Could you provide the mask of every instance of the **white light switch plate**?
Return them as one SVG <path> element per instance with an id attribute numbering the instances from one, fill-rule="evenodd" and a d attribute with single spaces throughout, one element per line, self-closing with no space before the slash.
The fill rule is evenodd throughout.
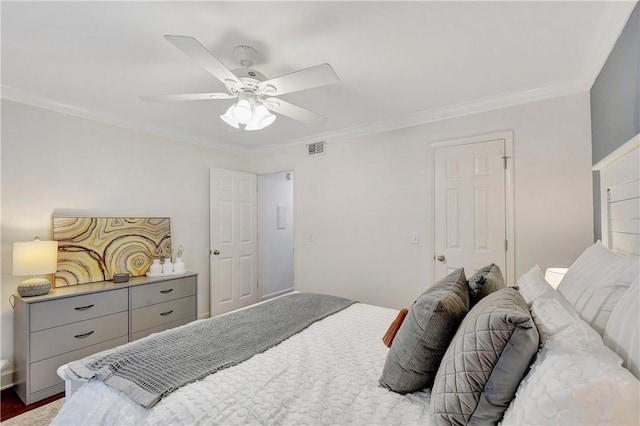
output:
<path id="1" fill-rule="evenodd" d="M 412 232 L 411 237 L 411 243 L 414 244 L 419 244 L 419 236 L 418 232 Z"/>

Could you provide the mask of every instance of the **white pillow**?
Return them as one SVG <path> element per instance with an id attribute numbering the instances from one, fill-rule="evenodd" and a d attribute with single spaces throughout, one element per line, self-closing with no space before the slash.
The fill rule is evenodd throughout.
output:
<path id="1" fill-rule="evenodd" d="M 533 301 L 531 305 L 532 314 L 538 328 L 543 344 L 529 372 L 520 385 L 514 399 L 505 413 L 502 424 L 533 424 L 537 425 L 556 424 L 640 424 L 638 401 L 640 397 L 640 382 L 628 371 L 620 366 L 621 359 L 605 346 L 592 328 L 569 311 L 570 307 L 557 298 L 542 298 Z"/>
<path id="2" fill-rule="evenodd" d="M 623 365 L 638 378 L 640 377 L 640 276 L 636 278 L 613 311 L 606 326 L 603 340 L 605 344 L 621 356 L 624 362 Z"/>
<path id="3" fill-rule="evenodd" d="M 555 289 L 547 282 L 541 269 L 537 264 L 526 273 L 522 275 L 516 284 L 519 288 L 520 293 L 528 304 L 530 308 L 533 301 L 540 298 L 555 299 L 563 306 L 563 311 L 558 313 L 558 315 L 569 315 L 577 320 L 581 318 L 570 303 Z M 599 341 L 601 340 L 600 335 L 592 329 L 591 335 Z"/>
<path id="4" fill-rule="evenodd" d="M 602 335 L 613 310 L 633 280 L 638 274 L 638 257 L 622 257 L 610 251 L 598 241 L 592 246 L 585 250 L 575 262 L 571 265 L 559 286 L 558 290 L 571 304 L 582 318 Z"/>
<path id="5" fill-rule="evenodd" d="M 636 277 L 611 314 L 602 338 L 590 327 L 581 333 L 591 342 L 596 349 L 602 347 L 601 340 L 624 361 L 622 365 L 638 378 L 640 378 L 640 320 L 640 277 Z M 557 321 L 561 324 L 564 316 L 568 315 L 573 318 L 579 318 L 577 313 L 563 296 L 546 282 L 540 268 L 536 265 L 520 277 L 517 284 L 523 297 L 531 309 L 533 300 L 544 298 L 557 300 L 562 306 L 562 310 L 557 312 L 551 312 L 548 321 Z M 539 330 L 541 342 L 545 341 L 545 335 L 544 330 Z M 581 324 L 587 327 L 586 323 L 580 320 Z M 538 328 L 545 326 L 537 323 Z M 542 309 L 538 304 L 538 310 Z"/>
<path id="6" fill-rule="evenodd" d="M 522 275 L 521 275 L 516 284 L 519 289 L 520 294 L 522 295 L 527 304 L 531 304 L 532 301 L 542 296 L 546 292 L 553 289 L 545 279 L 543 274 L 539 266 L 535 264 L 529 271 Z"/>
<path id="7" fill-rule="evenodd" d="M 531 313 L 540 335 L 541 346 L 549 350 L 564 352 L 582 352 L 607 360 L 618 366 L 622 366 L 622 359 L 612 350 L 604 344 L 599 334 L 589 325 L 581 319 L 562 295 L 556 292 L 549 292 L 531 303 Z"/>

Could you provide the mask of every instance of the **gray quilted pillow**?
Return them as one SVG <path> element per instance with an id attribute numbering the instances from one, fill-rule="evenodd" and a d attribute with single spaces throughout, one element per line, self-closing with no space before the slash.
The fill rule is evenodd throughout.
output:
<path id="1" fill-rule="evenodd" d="M 393 391 L 403 394 L 418 391 L 431 386 L 441 360 L 462 319 L 469 309 L 468 289 L 464 269 L 460 268 L 438 282 L 427 290 L 414 302 L 396 335 L 388 354 L 380 381 L 381 385 Z"/>
<path id="2" fill-rule="evenodd" d="M 493 263 L 478 270 L 469 280 L 470 303 L 472 307 L 480 301 L 484 297 L 498 290 L 506 287 L 505 281 L 498 265 Z"/>
<path id="3" fill-rule="evenodd" d="M 490 294 L 484 298 L 467 314 L 445 354 L 438 370 L 432 390 L 431 405 L 431 412 L 437 425 L 464 424 L 487 425 L 499 422 L 515 394 L 517 388 L 538 348 L 539 336 L 525 301 L 515 288 L 509 287 Z"/>

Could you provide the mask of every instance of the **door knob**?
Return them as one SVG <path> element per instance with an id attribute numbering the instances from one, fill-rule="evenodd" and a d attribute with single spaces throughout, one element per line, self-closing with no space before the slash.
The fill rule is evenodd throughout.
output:
<path id="1" fill-rule="evenodd" d="M 437 258 L 438 261 L 443 262 L 445 261 L 445 256 L 441 254 L 441 256 L 440 254 Z"/>
<path id="2" fill-rule="evenodd" d="M 219 256 L 220 252 L 219 250 L 215 250 L 214 249 L 213 254 L 217 256 L 218 254 Z"/>

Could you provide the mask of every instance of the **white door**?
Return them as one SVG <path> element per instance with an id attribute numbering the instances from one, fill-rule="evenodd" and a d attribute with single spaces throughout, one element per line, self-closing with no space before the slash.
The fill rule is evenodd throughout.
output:
<path id="1" fill-rule="evenodd" d="M 258 230 L 259 234 L 258 249 L 259 263 L 258 270 L 259 296 L 262 301 L 294 290 L 294 199 L 293 172 L 289 171 L 258 175 Z"/>
<path id="2" fill-rule="evenodd" d="M 495 139 L 437 147 L 434 152 L 435 242 L 435 271 L 436 279 L 442 278 L 456 268 L 464 267 L 468 278 L 477 270 L 491 263 L 497 263 L 509 283 L 513 267 L 507 256 L 507 231 L 510 225 L 507 215 L 507 148 L 505 139 Z"/>
<path id="3" fill-rule="evenodd" d="M 257 286 L 257 212 L 256 175 L 248 173 L 216 168 L 210 168 L 210 305 L 211 316 L 217 315 L 256 303 L 258 299 Z"/>

